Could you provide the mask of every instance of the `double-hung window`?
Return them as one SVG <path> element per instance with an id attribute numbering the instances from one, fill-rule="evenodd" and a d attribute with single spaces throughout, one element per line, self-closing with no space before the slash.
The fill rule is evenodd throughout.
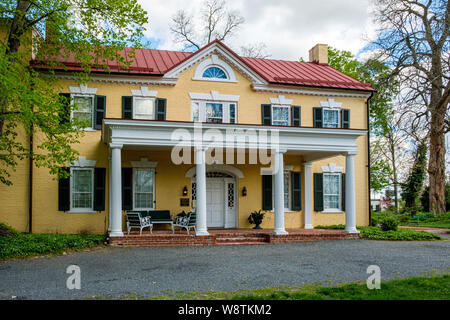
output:
<path id="1" fill-rule="evenodd" d="M 154 120 L 155 118 L 155 98 L 134 97 L 133 100 L 133 119 L 137 119 Z"/>
<path id="2" fill-rule="evenodd" d="M 290 211 L 291 209 L 291 171 L 286 170 L 284 173 L 283 177 L 284 181 L 284 191 L 283 196 L 284 210 L 286 211 Z M 273 177 L 272 182 L 272 190 L 275 190 L 274 180 L 275 180 Z M 272 203 L 276 203 L 274 201 L 275 192 L 273 192 L 272 195 Z"/>
<path id="3" fill-rule="evenodd" d="M 221 102 L 199 101 L 193 101 L 191 104 L 191 117 L 192 121 L 196 122 L 217 123 L 236 123 L 237 119 L 237 105 L 234 101 L 233 103 L 227 102 Z"/>
<path id="4" fill-rule="evenodd" d="M 340 127 L 339 110 L 335 109 L 333 109 L 323 108 L 323 124 L 322 126 L 326 128 L 338 128 Z"/>
<path id="5" fill-rule="evenodd" d="M 289 126 L 290 124 L 290 106 L 286 105 L 272 105 L 272 125 L 285 126 Z"/>
<path id="6" fill-rule="evenodd" d="M 93 206 L 94 172 L 94 168 L 71 168 L 71 172 L 72 178 L 70 179 L 71 183 L 71 211 L 76 212 L 80 212 L 93 211 Z"/>
<path id="7" fill-rule="evenodd" d="M 134 197 L 133 202 L 133 206 L 134 210 L 145 210 L 154 209 L 155 184 L 154 181 L 155 172 L 153 168 L 134 168 L 133 181 L 133 185 L 134 191 L 133 193 Z"/>
<path id="8" fill-rule="evenodd" d="M 95 95 L 72 95 L 73 99 L 73 102 L 75 106 L 74 110 L 72 112 L 72 117 L 78 121 L 86 123 L 86 127 L 91 128 L 93 127 L 94 119 L 94 101 Z"/>
<path id="9" fill-rule="evenodd" d="M 341 173 L 323 173 L 323 207 L 325 211 L 330 210 L 341 210 Z"/>

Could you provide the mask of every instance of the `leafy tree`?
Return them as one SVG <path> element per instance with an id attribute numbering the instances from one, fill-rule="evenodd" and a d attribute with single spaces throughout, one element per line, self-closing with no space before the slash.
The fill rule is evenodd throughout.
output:
<path id="1" fill-rule="evenodd" d="M 58 77 L 57 70 L 64 70 L 65 66 L 58 61 L 57 56 L 65 58 L 72 56 L 81 64 L 81 71 L 76 74 L 81 82 L 88 81 L 91 68 L 96 67 L 109 71 L 107 61 L 116 60 L 120 66 L 125 68 L 132 62 L 133 54 L 125 57 L 119 53 L 127 45 L 140 47 L 143 34 L 143 24 L 147 22 L 146 13 L 135 0 L 46 0 L 24 1 L 3 0 L 0 4 L 0 183 L 11 185 L 10 175 L 20 160 L 31 158 L 36 166 L 48 168 L 53 175 L 61 172 L 58 168 L 75 159 L 78 153 L 72 146 L 78 142 L 82 133 L 79 129 L 87 124 L 70 118 L 65 124 L 61 124 L 61 116 L 69 114 L 76 106 L 67 106 L 67 102 L 60 98 L 58 94 L 61 90 L 57 83 Z M 30 148 L 32 140 L 27 141 L 26 136 L 35 136 L 34 148 Z M 46 65 L 46 72 L 37 69 L 38 64 Z"/>
<path id="2" fill-rule="evenodd" d="M 416 151 L 414 164 L 412 168 L 409 176 L 406 182 L 401 186 L 404 192 L 402 197 L 405 201 L 405 207 L 414 211 L 416 211 L 416 200 L 419 196 L 422 190 L 426 175 L 427 155 L 427 147 L 425 143 L 423 143 L 418 146 Z"/>
<path id="3" fill-rule="evenodd" d="M 372 47 L 380 52 L 380 57 L 392 66 L 391 75 L 401 80 L 403 86 L 400 97 L 409 117 L 408 122 L 414 130 L 424 130 L 428 139 L 429 159 L 428 163 L 430 210 L 435 214 L 445 213 L 445 133 L 450 131 L 450 110 L 449 106 L 450 88 L 450 3 L 446 0 L 375 0 L 375 6 L 376 10 L 375 19 L 380 28 L 377 39 L 373 42 Z"/>

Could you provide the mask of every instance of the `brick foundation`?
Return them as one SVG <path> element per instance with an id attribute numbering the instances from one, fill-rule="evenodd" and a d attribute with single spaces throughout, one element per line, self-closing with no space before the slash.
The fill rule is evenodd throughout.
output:
<path id="1" fill-rule="evenodd" d="M 123 237 L 110 237 L 108 240 L 110 246 L 198 246 L 221 245 L 264 244 L 271 244 L 293 242 L 329 240 L 336 240 L 359 239 L 360 234 L 350 234 L 342 230 L 306 229 L 297 229 L 287 230 L 289 235 L 276 235 L 272 234 L 272 230 L 246 230 L 234 229 L 232 230 L 209 230 L 210 236 L 196 236 L 194 234 L 187 235 L 186 232 L 178 232 L 174 234 L 164 231 L 156 231 L 151 234 L 149 233 L 124 235 Z"/>

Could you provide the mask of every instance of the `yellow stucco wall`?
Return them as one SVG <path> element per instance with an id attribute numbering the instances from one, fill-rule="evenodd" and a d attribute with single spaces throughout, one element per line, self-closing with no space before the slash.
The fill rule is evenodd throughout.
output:
<path id="1" fill-rule="evenodd" d="M 108 148 L 101 140 L 101 130 L 86 132 L 76 149 L 89 160 L 97 160 L 96 167 L 107 167 L 106 180 L 106 208 L 104 212 L 90 213 L 70 213 L 57 211 L 58 199 L 58 184 L 46 169 L 34 169 L 33 231 L 37 233 L 51 232 L 62 233 L 105 233 L 108 227 Z M 222 94 L 239 95 L 237 123 L 252 124 L 261 124 L 261 104 L 270 103 L 270 98 L 278 97 L 279 93 L 261 93 L 253 91 L 250 81 L 235 70 L 237 83 L 229 83 L 192 80 L 196 66 L 193 66 L 181 75 L 174 87 L 164 86 L 148 86 L 149 90 L 156 90 L 159 97 L 167 98 L 167 108 L 166 119 L 174 121 L 190 121 L 191 113 L 189 92 L 208 93 L 214 90 Z M 190 178 L 185 178 L 185 173 L 192 165 L 175 165 L 170 162 L 170 151 L 130 150 L 122 150 L 123 167 L 130 167 L 130 161 L 138 161 L 143 157 L 158 162 L 156 180 L 156 209 L 169 209 L 174 215 L 188 208 L 179 206 L 179 199 L 184 186 L 188 187 L 190 197 Z M 27 162 L 22 162 L 14 176 L 14 187 L 0 186 L 0 222 L 5 222 L 22 231 L 26 231 L 28 210 L 26 185 L 28 180 Z M 238 180 L 238 204 L 239 208 L 238 225 L 241 229 L 250 227 L 246 219 L 251 211 L 260 209 L 262 204 L 260 165 L 234 165 L 243 171 L 245 177 Z M 355 159 L 357 225 L 368 225 L 368 210 L 367 137 L 360 137 L 357 141 L 359 152 Z M 97 94 L 106 96 L 106 118 L 121 118 L 122 108 L 121 96 L 131 96 L 131 89 L 140 89 L 139 85 L 117 84 L 90 82 L 87 87 L 97 88 Z M 328 96 L 284 95 L 293 101 L 293 105 L 301 105 L 302 126 L 313 126 L 313 115 L 312 108 L 320 105 L 320 101 L 327 100 Z M 334 98 L 338 102 L 343 102 L 343 108 L 351 109 L 351 129 L 366 129 L 366 110 L 365 99 L 349 98 Z M 345 223 L 345 213 L 336 214 L 313 212 L 313 225 L 340 224 Z M 304 226 L 303 212 L 285 212 L 285 228 L 299 228 Z M 345 156 L 341 156 L 313 162 L 313 172 L 321 172 L 320 166 L 332 163 L 345 168 Z M 295 171 L 303 171 L 302 157 L 287 155 L 285 159 L 285 165 L 293 165 Z M 274 222 L 273 213 L 267 212 L 262 228 L 273 228 Z M 64 92 L 69 92 L 68 86 L 78 86 L 74 82 L 60 81 Z M 241 190 L 244 185 L 248 191 L 247 197 L 242 197 Z"/>

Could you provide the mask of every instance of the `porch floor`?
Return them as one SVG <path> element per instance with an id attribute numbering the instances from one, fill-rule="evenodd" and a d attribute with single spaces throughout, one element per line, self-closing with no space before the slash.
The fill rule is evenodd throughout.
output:
<path id="1" fill-rule="evenodd" d="M 350 234 L 342 230 L 314 229 L 286 229 L 289 235 L 272 235 L 273 229 L 253 230 L 255 229 L 208 229 L 209 236 L 196 236 L 194 231 L 191 231 L 189 235 L 184 231 L 176 230 L 174 234 L 168 230 L 154 230 L 152 234 L 148 231 L 143 231 L 142 235 L 137 232 L 133 232 L 128 235 L 125 233 L 123 237 L 109 237 L 109 243 L 112 246 L 195 246 L 222 245 L 259 244 L 257 245 L 291 242 L 331 240 L 360 239 L 359 234 Z"/>

